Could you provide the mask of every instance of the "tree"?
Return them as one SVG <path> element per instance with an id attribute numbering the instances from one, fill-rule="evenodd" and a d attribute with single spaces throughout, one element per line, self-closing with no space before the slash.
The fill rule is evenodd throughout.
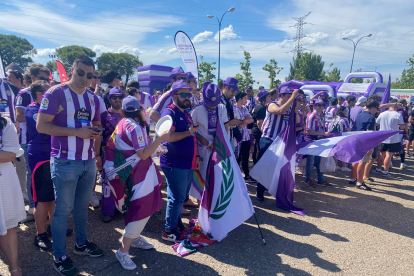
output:
<path id="1" fill-rule="evenodd" d="M 363 83 L 364 81 L 364 79 L 362 78 L 355 78 L 351 80 L 351 83 Z M 357 72 L 361 72 L 362 70 L 362 68 L 361 68 L 356 71 Z"/>
<path id="2" fill-rule="evenodd" d="M 323 71 L 324 63 L 322 60 L 322 56 L 316 54 L 310 53 L 298 53 L 295 59 L 294 57 L 293 61 L 290 65 L 290 72 L 286 80 L 287 81 L 294 79 L 301 80 L 320 80 L 323 76 Z"/>
<path id="3" fill-rule="evenodd" d="M 5 68 L 9 64 L 14 62 L 24 69 L 28 67 L 31 62 L 33 62 L 31 57 L 38 52 L 34 49 L 34 45 L 30 44 L 28 40 L 14 35 L 0 35 L 0 55 L 2 59 Z"/>
<path id="4" fill-rule="evenodd" d="M 250 65 L 250 61 L 251 57 L 250 53 L 244 50 L 243 49 L 244 53 L 245 62 L 240 62 L 240 67 L 242 75 L 238 74 L 235 76 L 239 81 L 238 87 L 243 89 L 248 86 L 252 86 L 255 82 L 255 81 L 252 77 L 252 75 Z"/>
<path id="5" fill-rule="evenodd" d="M 46 65 L 46 67 L 48 67 L 52 74 L 57 71 L 57 66 L 55 61 L 48 61 Z"/>
<path id="6" fill-rule="evenodd" d="M 68 72 L 73 65 L 73 63 L 77 57 L 81 55 L 85 55 L 91 58 L 92 58 L 96 57 L 96 53 L 92 50 L 86 47 L 74 45 L 70 46 L 67 46 L 59 48 L 56 49 L 56 53 L 57 59 L 61 61 L 65 68 L 67 72 Z"/>
<path id="7" fill-rule="evenodd" d="M 280 80 L 276 80 L 276 76 L 280 73 L 280 71 L 284 69 L 283 67 L 278 67 L 277 61 L 274 60 L 276 59 L 271 59 L 269 64 L 266 64 L 262 69 L 268 72 L 269 73 L 270 85 L 269 89 L 272 89 L 278 86 L 281 82 Z"/>
<path id="8" fill-rule="evenodd" d="M 100 74 L 104 74 L 108 70 L 114 70 L 118 72 L 121 76 L 125 76 L 126 81 L 124 82 L 127 84 L 130 76 L 134 74 L 138 70 L 136 69 L 144 64 L 139 60 L 138 56 L 132 54 L 126 53 L 104 53 L 99 57 L 97 58 L 96 62 L 98 66 Z"/>
<path id="9" fill-rule="evenodd" d="M 391 83 L 393 88 L 406 89 L 413 89 L 414 87 L 414 53 L 413 56 L 409 58 L 406 62 L 410 67 L 409 69 L 404 69 L 402 73 L 401 79 L 399 79 L 397 78 L 395 83 Z"/>
<path id="10" fill-rule="evenodd" d="M 321 81 L 326 82 L 340 82 L 340 69 L 336 68 L 338 67 L 331 68 L 333 67 L 333 63 L 331 63 L 327 71 L 323 71 L 321 79 Z"/>
<path id="11" fill-rule="evenodd" d="M 217 63 L 215 62 L 205 62 L 203 56 L 200 55 L 200 62 L 198 67 L 199 77 L 199 85 L 200 89 L 202 89 L 203 83 L 207 81 L 213 82 L 212 81 L 217 77 L 211 72 L 217 69 L 214 65 Z"/>

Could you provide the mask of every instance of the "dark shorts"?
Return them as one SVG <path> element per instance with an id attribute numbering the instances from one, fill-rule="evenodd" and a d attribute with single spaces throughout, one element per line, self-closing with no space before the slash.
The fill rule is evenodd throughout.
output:
<path id="1" fill-rule="evenodd" d="M 35 193 L 34 198 L 36 198 L 35 202 L 48 202 L 53 201 L 55 200 L 54 189 L 53 183 L 51 178 L 50 163 L 51 162 L 46 162 L 36 168 L 34 172 L 33 171 L 34 177 L 33 175 L 34 183 L 31 185 L 34 185 L 35 189 Z"/>
<path id="2" fill-rule="evenodd" d="M 382 144 L 382 147 L 381 152 L 389 152 L 396 153 L 400 152 L 401 144 L 399 141 L 398 143 L 388 144 Z"/>
<path id="3" fill-rule="evenodd" d="M 378 146 L 374 148 L 372 155 L 372 159 L 374 159 L 378 158 L 378 153 L 379 151 Z"/>
<path id="4" fill-rule="evenodd" d="M 409 130 L 408 141 L 410 142 L 414 141 L 414 128 L 413 130 L 410 126 Z"/>

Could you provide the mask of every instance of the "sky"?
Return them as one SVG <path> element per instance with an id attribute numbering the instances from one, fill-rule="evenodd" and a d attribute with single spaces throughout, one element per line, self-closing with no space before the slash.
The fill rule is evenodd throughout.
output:
<path id="1" fill-rule="evenodd" d="M 231 7 L 235 8 L 234 12 L 227 13 L 223 18 L 221 28 L 221 79 L 240 73 L 240 62 L 244 61 L 243 50 L 250 52 L 253 79 L 268 88 L 270 82 L 267 72 L 261 68 L 273 57 L 283 69 L 277 78 L 283 81 L 288 74 L 292 59 L 296 32 L 294 17 L 301 17 L 311 12 L 305 20 L 303 47 L 322 56 L 326 71 L 332 63 L 341 70 L 341 77 L 344 78 L 350 71 L 353 49 L 353 42 L 341 38 L 346 37 L 356 41 L 362 36 L 373 34 L 368 38 L 363 38 L 357 46 L 354 61 L 353 70 L 378 71 L 386 77 L 390 73 L 393 80 L 401 77 L 402 70 L 408 68 L 406 62 L 414 53 L 414 6 L 411 0 L 378 1 L 336 0 L 251 1 L 241 0 L 188 0 L 184 2 L 145 0 L 136 1 L 128 0 L 58 0 L 4 1 L 0 0 L 0 34 L 12 34 L 26 38 L 37 50 L 37 54 L 33 58 L 35 62 L 46 64 L 57 47 L 72 45 L 80 45 L 91 48 L 99 55 L 107 52 L 136 54 L 145 65 L 156 64 L 174 67 L 185 66 L 175 48 L 174 36 L 177 31 L 185 31 L 192 40 L 198 56 L 202 55 L 207 62 L 218 61 L 218 34 L 219 26 L 216 18 L 208 19 L 206 15 L 213 15 L 219 18 Z"/>

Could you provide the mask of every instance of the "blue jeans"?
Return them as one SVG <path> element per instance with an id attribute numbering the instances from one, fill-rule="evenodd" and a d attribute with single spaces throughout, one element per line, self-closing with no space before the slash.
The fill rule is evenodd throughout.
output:
<path id="1" fill-rule="evenodd" d="M 193 178 L 193 169 L 164 168 L 162 167 L 165 176 L 167 181 L 167 194 L 168 200 L 166 210 L 166 217 L 165 230 L 170 231 L 177 227 L 178 221 L 182 216 L 181 211 L 184 202 L 190 190 Z"/>
<path id="2" fill-rule="evenodd" d="M 53 246 L 54 254 L 56 259 L 66 255 L 66 231 L 70 214 L 73 209 L 73 219 L 75 227 L 76 239 L 76 244 L 81 245 L 85 244 L 87 236 L 88 207 L 95 180 L 96 172 L 96 162 L 95 158 L 90 160 L 78 161 L 51 157 L 51 175 L 54 186 L 55 194 L 55 208 L 52 222 Z"/>
<path id="3" fill-rule="evenodd" d="M 307 181 L 311 179 L 311 175 L 314 162 L 316 167 L 317 172 L 318 182 L 323 182 L 324 180 L 324 176 L 322 172 L 320 172 L 320 166 L 321 158 L 322 157 L 318 156 L 307 155 L 306 168 L 306 181 Z"/>
<path id="4" fill-rule="evenodd" d="M 24 156 L 26 164 L 27 176 L 26 187 L 27 185 L 27 193 L 29 200 L 29 207 L 35 207 L 32 194 L 32 174 L 28 161 L 29 160 L 28 157 L 27 149 L 28 145 L 22 144 L 21 143 L 21 148 L 24 149 Z"/>

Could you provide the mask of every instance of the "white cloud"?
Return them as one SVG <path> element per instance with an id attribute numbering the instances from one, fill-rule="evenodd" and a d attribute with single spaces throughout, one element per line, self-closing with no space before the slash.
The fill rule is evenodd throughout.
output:
<path id="1" fill-rule="evenodd" d="M 308 34 L 308 36 L 303 39 L 303 44 L 313 45 L 319 43 L 321 43 L 326 40 L 329 36 L 328 34 L 322 32 L 318 32 L 316 33 L 312 33 Z"/>
<path id="2" fill-rule="evenodd" d="M 55 49 L 56 48 L 45 48 L 43 49 L 37 49 L 37 55 L 36 53 L 35 57 L 48 57 L 50 55 L 54 55 L 56 54 Z"/>
<path id="3" fill-rule="evenodd" d="M 133 54 L 139 56 L 142 52 L 139 48 L 128 46 L 125 45 L 121 47 L 115 52 L 118 53 L 126 53 Z"/>
<path id="4" fill-rule="evenodd" d="M 170 49 L 167 51 L 168 56 L 169 55 L 172 53 L 177 52 L 177 48 L 175 47 Z"/>
<path id="5" fill-rule="evenodd" d="M 158 54 L 162 53 L 166 51 L 163 49 L 159 49 L 156 54 L 156 55 L 160 55 Z"/>
<path id="6" fill-rule="evenodd" d="M 220 33 L 220 39 L 223 40 L 227 39 L 228 40 L 237 38 L 236 32 L 235 34 L 232 25 L 229 25 L 229 27 L 223 29 Z M 217 32 L 214 37 L 214 40 L 217 41 L 219 40 L 219 32 Z"/>
<path id="7" fill-rule="evenodd" d="M 103 45 L 97 44 L 99 45 L 94 45 L 91 49 L 98 54 L 96 55 L 99 56 L 103 53 L 113 53 L 114 51 L 114 49 L 108 47 Z"/>
<path id="8" fill-rule="evenodd" d="M 167 39 L 171 38 L 173 37 L 169 35 L 165 35 L 166 40 Z"/>
<path id="9" fill-rule="evenodd" d="M 192 41 L 194 43 L 198 43 L 208 39 L 209 37 L 213 35 L 213 32 L 209 31 L 205 31 L 201 33 L 200 33 L 195 36 L 194 37 Z"/>

